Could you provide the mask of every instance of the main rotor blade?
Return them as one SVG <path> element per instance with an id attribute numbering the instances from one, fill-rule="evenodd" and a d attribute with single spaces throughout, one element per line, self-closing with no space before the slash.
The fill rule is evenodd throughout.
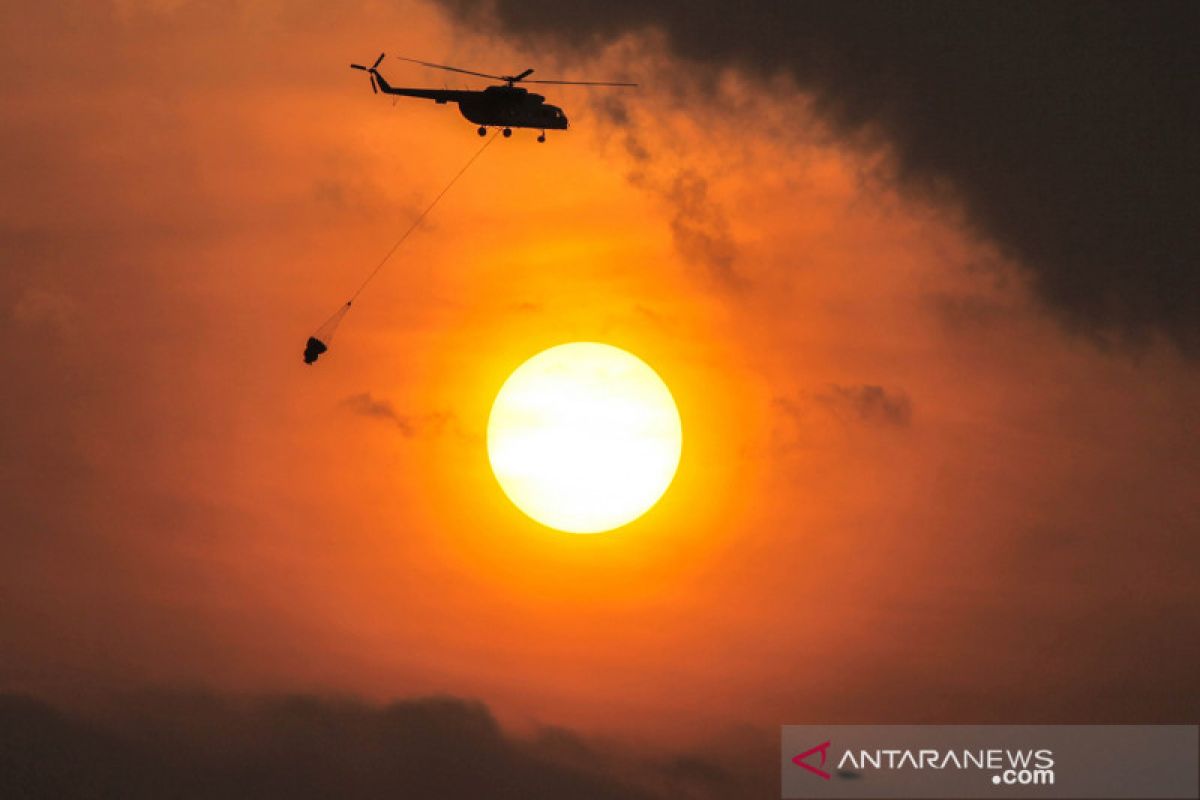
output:
<path id="1" fill-rule="evenodd" d="M 510 81 L 515 82 L 520 82 L 524 80 L 529 75 L 533 73 L 535 69 L 529 68 L 516 75 L 509 78 Z"/>
<path id="2" fill-rule="evenodd" d="M 394 58 L 432 68 L 435 68 L 465 74 L 496 80 L 508 80 L 503 76 L 490 74 L 473 71 L 445 65 L 441 65 L 410 58 L 393 56 Z"/>
<path id="3" fill-rule="evenodd" d="M 537 84 L 578 85 L 620 87 L 636 87 L 640 84 L 635 83 L 621 82 L 572 81 L 554 80 L 523 80 L 522 83 Z"/>

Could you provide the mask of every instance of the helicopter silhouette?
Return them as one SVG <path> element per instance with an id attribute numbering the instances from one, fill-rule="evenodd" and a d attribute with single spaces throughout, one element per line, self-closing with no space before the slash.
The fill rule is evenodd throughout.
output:
<path id="1" fill-rule="evenodd" d="M 566 130 L 569 125 L 568 118 L 560 107 L 546 103 L 543 95 L 530 92 L 517 83 L 622 87 L 637 87 L 636 83 L 544 80 L 529 80 L 528 76 L 533 73 L 534 69 L 527 69 L 518 74 L 505 76 L 489 74 L 401 57 L 394 58 L 428 67 L 501 81 L 502 85 L 491 85 L 480 91 L 418 88 L 392 87 L 377 70 L 386 55 L 382 53 L 371 66 L 351 64 L 351 68 L 368 73 L 373 92 L 432 100 L 439 104 L 457 103 L 461 114 L 469 121 L 478 125 L 478 136 L 486 136 L 489 127 L 499 127 L 506 138 L 512 136 L 512 128 L 526 128 L 540 130 L 537 142 L 546 142 L 546 130 Z"/>

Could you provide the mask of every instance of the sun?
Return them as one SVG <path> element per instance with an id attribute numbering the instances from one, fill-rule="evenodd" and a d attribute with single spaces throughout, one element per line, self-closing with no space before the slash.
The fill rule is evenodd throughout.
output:
<path id="1" fill-rule="evenodd" d="M 682 427 L 676 404 L 666 384 L 648 364 L 625 350 L 601 343 L 577 342 L 555 346 L 528 359 L 509 376 L 497 395 L 489 416 L 487 443 L 490 464 L 504 492 L 521 511 L 546 526 L 570 533 L 600 533 L 625 525 L 647 512 L 669 487 L 679 463 L 682 445 Z"/>

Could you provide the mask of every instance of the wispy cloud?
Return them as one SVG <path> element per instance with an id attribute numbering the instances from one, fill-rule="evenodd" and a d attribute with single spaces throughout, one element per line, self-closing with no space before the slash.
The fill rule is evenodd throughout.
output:
<path id="1" fill-rule="evenodd" d="M 912 404 L 907 394 L 900 390 L 888 390 L 881 386 L 867 384 L 848 386 L 832 384 L 827 391 L 817 395 L 817 400 L 839 416 L 868 424 L 873 424 L 898 427 L 908 427 L 912 420 Z"/>
<path id="2" fill-rule="evenodd" d="M 388 399 L 374 397 L 369 391 L 345 397 L 340 405 L 351 413 L 361 416 L 389 422 L 397 427 L 407 438 L 423 433 L 435 434 L 441 432 L 451 417 L 448 413 L 407 414 L 399 412 Z"/>

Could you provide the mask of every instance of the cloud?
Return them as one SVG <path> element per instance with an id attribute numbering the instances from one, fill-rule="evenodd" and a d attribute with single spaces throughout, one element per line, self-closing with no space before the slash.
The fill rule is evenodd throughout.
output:
<path id="1" fill-rule="evenodd" d="M 678 172 L 666 187 L 660 192 L 673 210 L 671 228 L 676 248 L 685 259 L 705 267 L 709 275 L 726 285 L 735 285 L 740 282 L 734 270 L 736 247 L 730 234 L 728 221 L 721 209 L 709 197 L 707 180 L 693 171 L 684 169 Z"/>
<path id="2" fill-rule="evenodd" d="M 510 33 L 577 47 L 601 45 L 625 34 L 653 30 L 694 67 L 739 68 L 764 81 L 783 73 L 813 98 L 812 108 L 848 140 L 884 142 L 894 157 L 895 177 L 916 195 L 950 189 L 969 225 L 1026 268 L 1036 293 L 1062 322 L 1094 339 L 1136 344 L 1162 333 L 1192 357 L 1200 356 L 1200 236 L 1196 235 L 1193 193 L 1200 167 L 1195 106 L 1200 87 L 1200 53 L 1194 46 L 1199 12 L 1194 4 L 1064 3 L 1013 8 L 986 4 L 863 5 L 853 4 L 787 4 L 758 0 L 730 6 L 715 1 L 647 3 L 630 0 L 442 0 L 444 6 L 474 23 L 486 20 Z"/>
<path id="3" fill-rule="evenodd" d="M 770 400 L 774 421 L 770 447 L 777 456 L 786 457 L 844 446 L 847 432 L 858 428 L 875 431 L 905 429 L 911 426 L 913 413 L 911 400 L 905 391 L 870 384 L 848 385 L 831 384 L 823 391 L 803 391 L 790 395 L 777 395 Z M 834 426 L 829 425 L 831 416 L 841 424 Z"/>
<path id="4" fill-rule="evenodd" d="M 592 107 L 601 121 L 620 133 L 622 147 L 636 165 L 627 177 L 631 184 L 651 194 L 664 204 L 671 214 L 670 227 L 676 251 L 690 264 L 702 268 L 705 275 L 719 286 L 733 288 L 744 285 L 745 279 L 735 270 L 738 249 L 731 232 L 727 215 L 721 205 L 711 197 L 708 179 L 693 167 L 671 165 L 666 157 L 652 149 L 637 120 L 622 99 L 608 95 L 593 99 Z"/>
<path id="5" fill-rule="evenodd" d="M 817 396 L 818 401 L 840 416 L 847 417 L 869 424 L 875 424 L 899 427 L 909 427 L 912 417 L 912 405 L 907 395 L 897 390 L 889 391 L 880 386 L 872 385 L 842 386 L 834 384 L 830 386 L 829 391 Z"/>
<path id="6" fill-rule="evenodd" d="M 234 698 L 199 692 L 147 692 L 123 698 L 115 708 L 87 715 L 65 712 L 27 695 L 0 695 L 0 795 L 5 797 L 180 798 L 434 797 L 449 800 L 457 798 L 575 798 L 579 800 L 648 800 L 655 797 L 745 797 L 729 772 L 702 757 L 690 755 L 666 759 L 645 759 L 609 752 L 568 731 L 552 728 L 524 738 L 505 732 L 483 703 L 445 696 L 408 699 L 377 706 L 350 699 L 303 695 Z"/>
<path id="7" fill-rule="evenodd" d="M 422 432 L 438 433 L 448 420 L 449 415 L 442 413 L 432 413 L 416 416 L 399 413 L 389 400 L 375 398 L 369 391 L 346 397 L 341 403 L 342 407 L 357 415 L 392 422 L 407 438 Z"/>

